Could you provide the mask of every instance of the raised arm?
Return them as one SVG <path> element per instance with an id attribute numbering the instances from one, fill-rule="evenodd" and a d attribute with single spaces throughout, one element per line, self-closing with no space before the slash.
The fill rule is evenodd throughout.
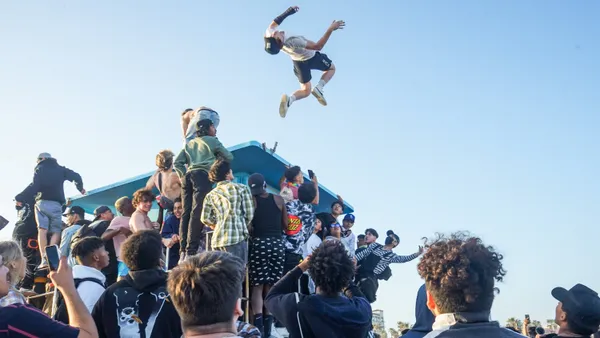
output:
<path id="1" fill-rule="evenodd" d="M 299 9 L 299 7 L 297 6 L 293 6 L 291 7 L 290 7 L 284 12 L 275 18 L 271 23 L 268 28 L 268 30 L 274 30 L 289 16 L 296 13 Z"/>
<path id="2" fill-rule="evenodd" d="M 342 29 L 345 27 L 345 23 L 342 19 L 337 21 L 333 21 L 333 22 L 330 26 L 325 33 L 316 43 L 309 40 L 306 41 L 306 45 L 305 48 L 307 49 L 319 51 L 322 50 L 325 45 L 329 39 L 334 30 Z"/>
<path id="3" fill-rule="evenodd" d="M 360 252 L 356 254 L 355 259 L 356 257 L 357 261 L 360 261 L 364 259 L 372 253 L 380 244 L 376 243 L 372 243 L 366 248 Z"/>

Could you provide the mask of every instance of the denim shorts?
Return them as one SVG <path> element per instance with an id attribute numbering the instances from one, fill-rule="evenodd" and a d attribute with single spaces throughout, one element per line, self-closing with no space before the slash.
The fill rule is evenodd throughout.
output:
<path id="1" fill-rule="evenodd" d="M 62 230 L 62 206 L 59 202 L 46 200 L 38 200 L 35 205 L 35 217 L 38 228 L 48 230 L 49 233 L 60 233 Z"/>

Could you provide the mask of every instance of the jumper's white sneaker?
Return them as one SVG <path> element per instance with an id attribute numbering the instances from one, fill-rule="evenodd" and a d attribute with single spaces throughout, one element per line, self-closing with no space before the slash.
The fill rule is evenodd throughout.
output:
<path id="1" fill-rule="evenodd" d="M 289 107 L 289 99 L 288 95 L 284 94 L 282 96 L 279 109 L 279 113 L 282 118 L 285 118 Z"/>
<path id="2" fill-rule="evenodd" d="M 286 328 L 278 328 L 274 326 L 273 327 L 271 334 L 271 337 L 266 337 L 269 338 L 288 338 L 289 336 L 289 334 Z"/>
<path id="3" fill-rule="evenodd" d="M 327 102 L 323 94 L 322 89 L 319 89 L 319 87 L 314 87 L 312 91 L 313 96 L 315 96 L 318 101 L 321 105 L 326 106 L 327 104 Z"/>

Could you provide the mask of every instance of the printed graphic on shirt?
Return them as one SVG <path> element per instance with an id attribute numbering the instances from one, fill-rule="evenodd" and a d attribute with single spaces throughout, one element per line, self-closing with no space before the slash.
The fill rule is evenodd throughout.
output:
<path id="1" fill-rule="evenodd" d="M 285 235 L 283 237 L 285 245 L 285 249 L 290 252 L 302 255 L 303 251 L 303 247 L 305 242 L 313 231 L 315 224 L 315 212 L 312 204 L 307 204 L 303 203 L 298 200 L 295 200 L 290 202 L 286 203 L 290 223 Z"/>
<path id="2" fill-rule="evenodd" d="M 116 300 L 117 310 L 117 322 L 120 329 L 120 337 L 125 338 L 140 337 L 140 333 L 144 332 L 146 337 L 150 337 L 158 316 L 163 307 L 166 300 L 169 295 L 165 287 L 161 287 L 153 292 L 141 293 L 130 287 L 128 288 L 117 288 L 113 294 Z M 154 302 L 153 307 L 151 312 L 149 318 L 145 321 L 140 318 L 140 310 L 139 306 L 141 297 L 154 297 Z"/>

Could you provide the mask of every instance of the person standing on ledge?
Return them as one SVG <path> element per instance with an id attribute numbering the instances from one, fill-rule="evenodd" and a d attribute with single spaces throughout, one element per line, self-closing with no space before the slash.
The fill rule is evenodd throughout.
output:
<path id="1" fill-rule="evenodd" d="M 279 111 L 281 118 L 285 117 L 289 108 L 293 102 L 307 97 L 311 93 L 311 82 L 312 77 L 311 70 L 315 69 L 323 72 L 321 79 L 316 87 L 312 89 L 312 93 L 323 106 L 328 105 L 323 94 L 323 88 L 331 79 L 335 73 L 336 68 L 326 54 L 320 53 L 334 31 L 345 27 L 345 22 L 342 20 L 335 20 L 330 26 L 322 37 L 316 42 L 310 41 L 303 36 L 287 34 L 286 32 L 277 30 L 280 24 L 289 16 L 296 13 L 300 8 L 295 6 L 289 8 L 283 13 L 274 19 L 267 29 L 264 38 L 266 52 L 272 55 L 278 54 L 280 50 L 289 55 L 293 61 L 294 65 L 294 71 L 300 83 L 300 89 L 296 91 L 290 96 L 284 94 L 281 99 Z"/>

